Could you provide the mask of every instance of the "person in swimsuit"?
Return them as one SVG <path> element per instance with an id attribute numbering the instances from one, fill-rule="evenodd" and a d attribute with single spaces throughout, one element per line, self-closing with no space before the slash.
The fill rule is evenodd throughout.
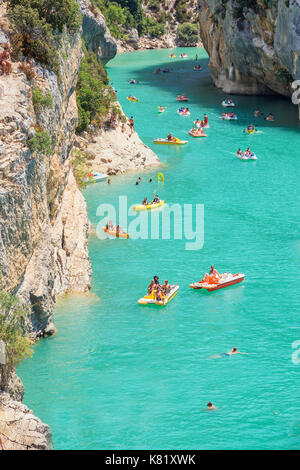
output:
<path id="1" fill-rule="evenodd" d="M 235 355 L 239 354 L 244 355 L 248 355 L 248 353 L 240 352 L 235 346 L 231 351 L 224 353 L 220 354 L 222 355 L 213 356 L 211 357 L 215 359 L 218 358 L 227 358 L 232 356 Z"/>
<path id="2" fill-rule="evenodd" d="M 133 117 L 132 115 L 131 118 L 129 120 L 129 126 L 131 131 L 131 135 L 134 131 L 135 132 L 134 126 L 134 122 Z"/>
<path id="3" fill-rule="evenodd" d="M 146 197 L 145 197 L 142 203 L 144 205 L 148 205 L 148 201 Z"/>
<path id="4" fill-rule="evenodd" d="M 216 410 L 217 410 L 216 406 L 215 405 L 214 406 L 212 402 L 208 402 L 207 405 L 207 411 Z"/>
<path id="5" fill-rule="evenodd" d="M 12 69 L 11 60 L 8 43 L 7 42 L 4 46 L 4 49 L 0 55 L 0 61 L 2 65 L 3 71 L 3 75 L 7 75 L 11 73 Z"/>
<path id="6" fill-rule="evenodd" d="M 168 280 L 165 280 L 165 282 L 162 287 L 164 294 L 165 295 L 166 295 L 170 292 L 171 288 L 171 287 L 168 282 Z"/>

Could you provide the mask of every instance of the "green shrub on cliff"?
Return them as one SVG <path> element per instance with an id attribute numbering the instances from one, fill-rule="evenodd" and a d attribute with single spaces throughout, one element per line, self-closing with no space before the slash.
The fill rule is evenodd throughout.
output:
<path id="1" fill-rule="evenodd" d="M 28 141 L 28 146 L 33 153 L 36 152 L 42 155 L 49 156 L 53 154 L 55 145 L 48 131 L 46 130 L 42 127 L 37 127 L 37 128 L 33 137 L 31 137 Z"/>
<path id="2" fill-rule="evenodd" d="M 84 189 L 87 185 L 89 183 L 93 183 L 94 181 L 93 179 L 88 176 L 88 170 L 86 165 L 87 161 L 87 155 L 83 152 L 77 149 L 74 149 L 72 153 L 72 163 L 73 173 L 78 185 L 80 189 Z"/>
<path id="3" fill-rule="evenodd" d="M 197 45 L 197 44 L 199 40 L 199 27 L 195 24 L 185 23 L 181 25 L 180 25 L 178 29 L 178 36 L 181 41 L 184 45 L 190 46 Z"/>
<path id="4" fill-rule="evenodd" d="M 4 290 L 0 280 L 0 340 L 4 343 L 6 360 L 5 368 L 10 369 L 26 358 L 32 356 L 31 342 L 25 331 L 25 319 L 30 313 L 29 309 L 21 305 L 20 301 L 14 296 Z"/>
<path id="5" fill-rule="evenodd" d="M 80 133 L 87 129 L 88 125 L 91 124 L 97 127 L 101 127 L 112 107 L 112 106 L 116 99 L 110 87 L 106 71 L 102 63 L 98 61 L 96 55 L 91 51 L 87 51 L 84 47 L 84 56 L 82 60 L 79 72 L 79 76 L 76 90 L 77 94 L 78 116 L 79 120 L 77 129 L 77 133 Z"/>
<path id="6" fill-rule="evenodd" d="M 35 86 L 32 89 L 32 100 L 35 112 L 37 114 L 43 109 L 48 108 L 52 108 L 53 106 L 53 100 L 52 96 L 50 92 L 47 92 L 43 93 L 41 89 L 39 87 Z"/>
<path id="7" fill-rule="evenodd" d="M 19 58 L 21 54 L 35 59 L 39 62 L 50 67 L 54 71 L 58 74 L 59 59 L 57 49 L 57 41 L 59 34 L 66 30 L 68 34 L 73 34 L 79 30 L 81 23 L 81 18 L 79 6 L 75 0 L 8 0 L 8 13 L 15 32 L 12 38 L 13 57 Z"/>

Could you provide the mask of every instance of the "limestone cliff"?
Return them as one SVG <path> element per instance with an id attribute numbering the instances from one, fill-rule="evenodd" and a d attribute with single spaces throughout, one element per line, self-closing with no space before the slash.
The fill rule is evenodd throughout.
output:
<path id="1" fill-rule="evenodd" d="M 204 46 L 210 57 L 210 69 L 214 83 L 226 93 L 249 94 L 265 94 L 276 93 L 286 96 L 290 96 L 292 92 L 291 83 L 294 79 L 300 79 L 300 4 L 298 0 L 227 0 L 199 0 L 201 38 Z"/>
<path id="2" fill-rule="evenodd" d="M 105 63 L 109 60 L 114 57 L 117 51 L 117 46 L 116 42 L 112 37 L 109 30 L 106 25 L 105 19 L 99 10 L 93 6 L 90 0 L 79 0 L 80 9 L 83 16 L 82 29 L 82 36 L 85 42 L 85 44 L 88 50 L 92 50 L 97 56 L 100 59 Z"/>
<path id="3" fill-rule="evenodd" d="M 0 391 L 0 450 L 47 450 L 51 449 L 51 433 L 49 427 L 43 423 L 23 404 L 15 401 L 7 394 Z"/>
<path id="4" fill-rule="evenodd" d="M 1 83 L 4 89 L 0 110 L 0 235 L 0 270 L 8 288 L 15 291 L 24 301 L 32 303 L 33 313 L 29 327 L 34 337 L 54 333 L 54 328 L 50 321 L 56 295 L 74 290 L 85 291 L 89 289 L 90 281 L 90 264 L 87 248 L 88 223 L 86 205 L 73 177 L 70 155 L 73 144 L 77 119 L 75 89 L 81 56 L 81 40 L 79 34 L 72 37 L 66 37 L 61 41 L 59 78 L 47 69 L 34 64 L 34 77 L 30 82 L 25 74 L 19 70 L 20 63 L 14 63 L 12 75 L 1 77 Z M 51 98 L 51 104 L 46 109 L 38 105 L 33 107 L 32 95 L 37 89 Z M 35 148 L 32 144 L 39 134 L 51 147 L 51 151 Z"/>

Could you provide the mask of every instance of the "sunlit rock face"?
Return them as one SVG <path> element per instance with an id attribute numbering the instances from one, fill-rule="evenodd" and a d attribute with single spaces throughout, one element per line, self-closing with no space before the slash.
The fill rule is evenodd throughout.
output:
<path id="1" fill-rule="evenodd" d="M 229 0 L 225 2 L 221 0 L 199 0 L 199 5 L 201 36 L 204 45 L 210 57 L 210 68 L 214 83 L 226 93 L 249 94 L 264 94 L 277 93 L 289 97 L 293 91 L 291 84 L 294 80 L 300 78 L 299 56 L 300 52 L 300 2 L 296 0 L 256 0 Z"/>

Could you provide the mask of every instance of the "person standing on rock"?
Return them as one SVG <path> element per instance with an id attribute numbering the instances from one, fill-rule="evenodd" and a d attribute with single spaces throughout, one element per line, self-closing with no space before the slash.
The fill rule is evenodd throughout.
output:
<path id="1" fill-rule="evenodd" d="M 134 125 L 134 121 L 132 115 L 131 118 L 129 120 L 129 125 L 131 132 L 131 136 L 134 131 L 135 133 Z"/>
<path id="2" fill-rule="evenodd" d="M 9 46 L 7 42 L 4 46 L 4 50 L 0 54 L 0 61 L 2 65 L 3 71 L 3 75 L 7 75 L 11 73 L 12 70 L 11 59 L 10 57 Z"/>

